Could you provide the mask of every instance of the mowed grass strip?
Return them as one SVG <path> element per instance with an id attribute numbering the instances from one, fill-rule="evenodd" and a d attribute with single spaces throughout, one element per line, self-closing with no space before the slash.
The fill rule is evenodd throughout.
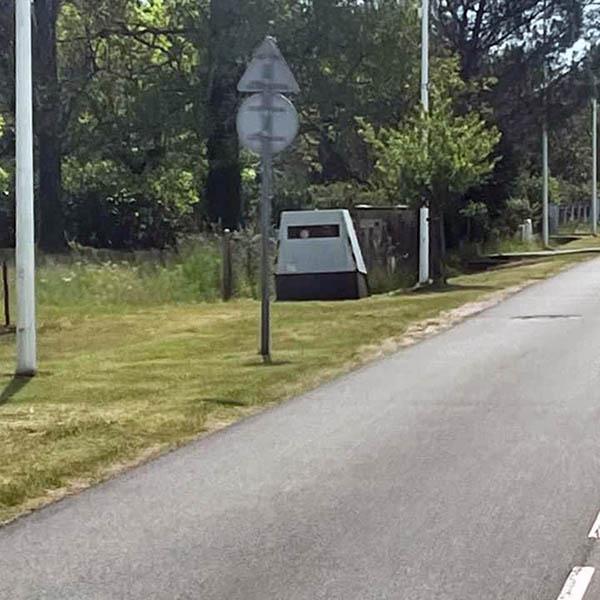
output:
<path id="1" fill-rule="evenodd" d="M 120 466 L 178 445 L 236 420 L 258 408 L 303 392 L 369 359 L 384 341 L 400 339 L 409 326 L 493 293 L 535 279 L 545 278 L 586 257 L 569 256 L 538 263 L 456 278 L 448 290 L 378 296 L 360 302 L 275 304 L 273 310 L 274 365 L 263 366 L 257 354 L 258 303 L 244 299 L 227 304 L 205 303 L 139 308 L 77 306 L 77 310 L 52 306 L 40 306 L 40 375 L 31 381 L 14 380 L 11 374 L 14 363 L 14 336 L 0 337 L 0 358 L 4 367 L 0 385 L 0 523 L 68 491 L 104 478 Z"/>

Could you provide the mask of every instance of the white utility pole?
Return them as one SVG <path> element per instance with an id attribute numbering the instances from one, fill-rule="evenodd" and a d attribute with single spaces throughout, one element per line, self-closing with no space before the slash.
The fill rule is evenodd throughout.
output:
<path id="1" fill-rule="evenodd" d="M 429 0 L 422 0 L 421 16 L 422 28 L 422 49 L 421 56 L 422 60 L 421 81 L 421 100 L 423 109 L 427 114 L 429 111 L 429 30 L 429 23 L 430 11 Z"/>
<path id="2" fill-rule="evenodd" d="M 593 158 L 592 171 L 592 231 L 595 236 L 598 234 L 598 188 L 597 184 L 598 180 L 598 102 L 594 92 L 594 97 L 592 100 L 592 128 L 593 150 L 592 154 Z"/>
<path id="3" fill-rule="evenodd" d="M 429 220 L 429 208 L 423 205 L 420 209 L 419 238 L 420 242 L 419 267 L 419 284 L 424 285 L 428 284 L 430 277 L 429 250 L 430 245 L 429 240 L 429 229 L 430 225 Z"/>
<path id="4" fill-rule="evenodd" d="M 17 329 L 17 367 L 16 374 L 20 376 L 34 376 L 37 369 L 36 345 L 35 302 L 34 194 L 33 149 L 33 104 L 31 0 L 16 0 L 16 200 L 16 281 L 18 306 Z"/>
<path id="5" fill-rule="evenodd" d="M 543 243 L 546 248 L 549 247 L 549 175 L 548 128 L 548 73 L 547 50 L 546 44 L 547 40 L 547 0 L 544 0 L 544 21 L 543 26 L 544 30 L 543 35 L 544 52 L 543 77 L 543 132 L 542 136 L 543 186 L 543 202 L 542 229 Z"/>
<path id="6" fill-rule="evenodd" d="M 545 115 L 544 117 L 543 134 L 542 144 L 543 142 L 543 243 L 545 247 L 549 247 L 549 175 L 548 128 Z"/>
<path id="7" fill-rule="evenodd" d="M 421 14 L 422 32 L 422 51 L 421 80 L 421 99 L 423 110 L 426 114 L 429 113 L 429 25 L 430 9 L 429 0 L 422 0 Z M 423 205 L 420 210 L 420 226 L 419 275 L 419 284 L 424 285 L 428 283 L 430 279 L 430 267 L 429 263 L 430 243 L 429 207 Z M 428 144 L 428 136 L 426 136 L 423 143 Z"/>

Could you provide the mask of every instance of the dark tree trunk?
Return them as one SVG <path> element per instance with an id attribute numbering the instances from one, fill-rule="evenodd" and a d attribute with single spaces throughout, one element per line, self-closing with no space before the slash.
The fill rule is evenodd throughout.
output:
<path id="1" fill-rule="evenodd" d="M 62 151 L 61 128 L 61 108 L 58 78 L 56 27 L 60 0 L 36 0 L 34 4 L 35 15 L 34 60 L 36 104 L 36 129 L 39 152 L 38 157 L 39 182 L 38 211 L 39 222 L 38 239 L 40 248 L 49 252 L 59 252 L 66 248 L 62 199 L 62 180 L 61 167 Z"/>
<path id="2" fill-rule="evenodd" d="M 431 225 L 430 229 L 431 243 L 431 258 L 430 263 L 431 273 L 431 277 L 435 285 L 441 286 L 446 284 L 447 277 L 445 265 L 446 253 L 445 226 L 444 211 L 433 207 L 431 210 Z"/>
<path id="3" fill-rule="evenodd" d="M 336 181 L 344 181 L 351 178 L 352 174 L 342 156 L 335 147 L 335 144 L 329 138 L 327 131 L 323 130 L 320 136 L 320 141 L 318 151 L 319 161 L 322 168 L 320 180 L 324 183 L 328 183 Z"/>
<path id="4" fill-rule="evenodd" d="M 241 221 L 241 170 L 238 138 L 236 129 L 237 87 L 240 71 L 236 58 L 236 47 L 239 43 L 238 37 L 240 30 L 240 15 L 239 0 L 211 0 L 210 44 L 210 73 L 207 118 L 207 156 L 209 169 L 206 190 L 208 217 L 212 223 L 219 224 L 224 228 L 237 229 Z"/>
<path id="5" fill-rule="evenodd" d="M 58 132 L 52 127 L 47 128 L 42 127 L 38 134 L 39 156 L 39 243 L 40 249 L 50 252 L 60 251 L 66 249 L 66 242 L 64 228 L 64 221 L 61 198 L 62 194 L 62 180 L 61 163 L 62 151 Z"/>

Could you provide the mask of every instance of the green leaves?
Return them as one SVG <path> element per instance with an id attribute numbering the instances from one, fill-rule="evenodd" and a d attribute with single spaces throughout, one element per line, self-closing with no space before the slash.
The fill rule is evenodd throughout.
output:
<path id="1" fill-rule="evenodd" d="M 188 21 L 198 19 L 199 4 L 188 0 L 64 0 L 59 21 L 59 51 L 60 75 L 66 114 L 63 174 L 70 233 L 82 243 L 90 243 L 113 236 L 108 242 L 115 245 L 131 245 L 147 239 L 150 230 L 152 242 L 161 245 L 174 238 L 174 229 L 186 227 L 198 202 L 206 171 L 205 155 L 196 106 L 199 55 L 189 36 Z M 112 214 L 113 224 L 99 223 L 95 232 L 93 222 L 80 216 L 87 211 L 95 212 L 98 221 Z"/>
<path id="2" fill-rule="evenodd" d="M 477 112 L 458 113 L 455 107 L 457 101 L 466 88 L 459 76 L 456 63 L 450 59 L 435 64 L 431 97 L 431 112 L 414 111 L 396 127 L 382 127 L 377 129 L 363 120 L 359 120 L 361 135 L 371 149 L 375 162 L 375 173 L 371 185 L 386 190 L 388 198 L 395 202 L 409 202 L 415 205 L 426 200 L 442 208 L 450 201 L 459 197 L 471 188 L 484 182 L 491 172 L 497 159 L 493 154 L 501 136 L 497 129 L 487 124 Z"/>
<path id="3" fill-rule="evenodd" d="M 61 0 L 58 27 L 59 94 L 51 94 L 57 109 L 47 113 L 60 123 L 69 235 L 81 235 L 95 226 L 86 214 L 98 208 L 128 222 L 114 243 L 152 227 L 166 215 L 166 239 L 178 227 L 196 226 L 207 213 L 208 171 L 220 162 L 234 165 L 222 182 L 234 181 L 237 168 L 241 170 L 242 203 L 245 223 L 255 218 L 258 189 L 256 157 L 238 156 L 235 130 L 236 82 L 254 48 L 267 32 L 275 35 L 303 90 L 294 100 L 302 119 L 300 134 L 292 149 L 277 158 L 275 209 L 372 203 L 429 203 L 457 209 L 445 213 L 450 218 L 484 219 L 479 200 L 487 205 L 486 219 L 497 219 L 511 196 L 519 170 L 537 172 L 539 160 L 539 130 L 540 36 L 537 28 L 542 0 L 480 2 L 476 0 L 450 0 L 438 5 L 432 42 L 431 114 L 418 111 L 420 74 L 420 26 L 417 0 Z M 589 183 L 590 151 L 588 106 L 577 119 L 564 120 L 578 102 L 588 103 L 582 88 L 575 85 L 584 75 L 575 73 L 554 84 L 550 106 L 552 173 L 561 180 L 559 194 L 566 202 L 583 197 Z M 0 0 L 0 107 L 7 124 L 0 139 L 0 197 L 7 197 L 12 181 L 13 125 L 13 0 Z M 577 31 L 581 0 L 558 0 L 552 4 L 551 45 L 561 51 L 569 42 L 568 30 Z M 234 193 L 223 183 L 221 206 L 232 202 Z M 494 124 L 503 132 L 502 153 L 507 159 L 497 166 L 500 136 Z M 207 152 L 207 140 L 213 137 L 212 152 Z M 486 191 L 476 188 L 489 181 Z M 142 222 L 146 213 L 153 224 Z"/>

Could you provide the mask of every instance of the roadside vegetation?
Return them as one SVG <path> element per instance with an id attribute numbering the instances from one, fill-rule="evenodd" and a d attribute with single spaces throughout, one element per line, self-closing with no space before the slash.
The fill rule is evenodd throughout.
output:
<path id="1" fill-rule="evenodd" d="M 40 375 L 32 381 L 13 379 L 14 337 L 10 333 L 0 337 L 0 356 L 3 366 L 0 400 L 0 523 L 46 501 L 98 480 L 130 464 L 227 425 L 260 408 L 302 392 L 396 347 L 409 328 L 430 319 L 443 323 L 443 313 L 503 290 L 554 274 L 566 266 L 585 259 L 586 255 L 565 257 L 454 278 L 446 290 L 383 294 L 360 302 L 274 304 L 274 365 L 263 366 L 257 354 L 257 302 L 242 298 L 229 303 L 200 301 L 215 292 L 210 286 L 202 293 L 175 269 L 175 275 L 166 267 L 145 272 L 130 265 L 103 265 L 46 266 L 40 270 Z"/>
<path id="2" fill-rule="evenodd" d="M 204 243 L 177 254 L 166 254 L 159 260 L 148 258 L 121 260 L 115 259 L 92 261 L 84 258 L 71 260 L 59 258 L 38 270 L 37 291 L 41 306 L 69 308 L 77 311 L 122 306 L 126 307 L 156 305 L 186 302 L 213 301 L 220 297 L 220 254 L 216 244 Z"/>

